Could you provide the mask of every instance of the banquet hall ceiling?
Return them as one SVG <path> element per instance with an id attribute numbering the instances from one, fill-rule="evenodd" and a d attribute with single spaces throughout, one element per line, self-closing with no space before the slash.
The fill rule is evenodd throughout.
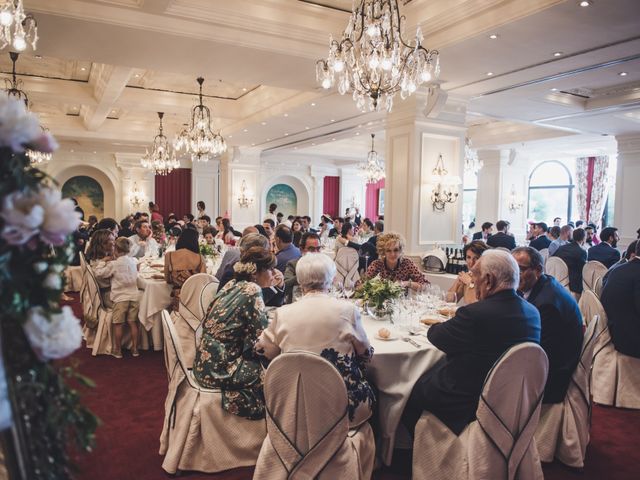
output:
<path id="1" fill-rule="evenodd" d="M 359 113 L 350 97 L 317 88 L 314 72 L 315 61 L 326 55 L 329 35 L 339 36 L 347 22 L 350 0 L 25 0 L 26 9 L 37 16 L 40 40 L 36 54 L 22 53 L 16 67 L 34 109 L 62 143 L 80 149 L 110 151 L 141 151 L 157 132 L 157 111 L 165 111 L 165 130 L 171 137 L 187 120 L 197 92 L 196 76 L 203 75 L 205 102 L 212 110 L 215 129 L 221 129 L 230 146 L 253 147 L 269 152 L 314 152 L 324 155 L 334 147 L 341 158 L 362 156 L 363 145 L 368 145 L 368 131 L 383 132 L 385 114 Z M 426 38 L 425 46 L 441 50 L 441 87 L 458 101 L 467 101 L 468 123 L 475 146 L 511 143 L 521 134 L 529 138 L 561 137 L 578 133 L 615 135 L 640 131 L 640 2 L 636 0 L 595 0 L 585 9 L 574 0 L 413 0 L 400 7 L 407 18 L 407 32 L 413 32 L 418 22 Z M 6 78 L 12 65 L 6 52 L 0 56 L 0 70 Z"/>

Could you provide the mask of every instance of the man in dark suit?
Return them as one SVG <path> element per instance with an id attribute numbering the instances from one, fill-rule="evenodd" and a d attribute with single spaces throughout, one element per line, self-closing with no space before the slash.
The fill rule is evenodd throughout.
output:
<path id="1" fill-rule="evenodd" d="M 473 234 L 472 240 L 483 240 L 486 242 L 491 235 L 493 230 L 493 224 L 490 222 L 486 222 L 481 225 L 481 232 L 477 232 Z"/>
<path id="2" fill-rule="evenodd" d="M 573 240 L 567 244 L 558 248 L 553 256 L 558 257 L 564 261 L 568 268 L 569 274 L 569 287 L 571 292 L 578 293 L 582 293 L 583 289 L 582 280 L 582 270 L 587 260 L 587 253 L 583 248 L 586 236 L 584 229 L 576 228 L 572 234 Z"/>
<path id="3" fill-rule="evenodd" d="M 551 243 L 551 239 L 548 238 L 546 234 L 548 230 L 547 224 L 543 222 L 538 223 L 534 224 L 534 231 L 535 239 L 530 242 L 529 246 L 539 251 L 543 249 L 548 248 Z"/>
<path id="4" fill-rule="evenodd" d="M 616 249 L 619 238 L 616 227 L 607 227 L 602 230 L 600 235 L 601 243 L 588 249 L 588 261 L 597 261 L 604 264 L 608 269 L 620 260 L 621 256 L 620 252 Z"/>
<path id="5" fill-rule="evenodd" d="M 509 347 L 522 342 L 540 342 L 540 316 L 536 308 L 517 295 L 516 290 L 519 284 L 519 271 L 517 263 L 509 253 L 498 250 L 486 250 L 471 270 L 479 301 L 460 308 L 451 320 L 431 327 L 427 333 L 431 343 L 446 353 L 445 357 L 419 379 L 415 385 L 403 415 L 404 423 L 412 433 L 423 410 L 428 410 L 434 414 L 458 436 L 467 424 L 474 420 L 479 398 L 485 378 L 492 366 Z"/>
<path id="6" fill-rule="evenodd" d="M 332 238 L 334 238 L 339 237 L 341 233 L 342 227 L 345 222 L 344 218 L 340 217 L 338 217 L 333 220 L 333 224 L 334 226 L 329 232 L 328 236 Z"/>
<path id="7" fill-rule="evenodd" d="M 493 248 L 502 247 L 512 251 L 516 247 L 516 243 L 514 237 L 508 234 L 508 230 L 510 225 L 508 221 L 500 220 L 496 224 L 497 233 L 489 237 L 486 242 L 488 246 Z"/>
<path id="8" fill-rule="evenodd" d="M 542 255 L 536 250 L 530 247 L 518 247 L 512 253 L 520 269 L 520 280 L 519 289 L 525 299 L 538 309 L 541 319 L 541 345 L 547 354 L 549 362 L 549 370 L 544 394 L 543 403 L 558 403 L 564 400 L 573 373 L 578 363 L 581 351 L 583 338 L 582 327 L 583 323 L 581 314 L 577 303 L 567 290 L 558 283 L 553 277 L 543 274 L 544 261 Z"/>
<path id="9" fill-rule="evenodd" d="M 366 270 L 369 264 L 378 258 L 377 245 L 377 237 L 384 232 L 384 221 L 379 220 L 374 223 L 374 235 L 369 238 L 365 243 L 359 244 L 352 241 L 351 238 L 338 237 L 336 241 L 359 251 L 359 268 Z"/>
<path id="10" fill-rule="evenodd" d="M 640 358 L 640 241 L 636 245 L 635 255 L 633 259 L 611 271 L 607 282 L 603 289 L 601 297 L 602 304 L 607 315 L 609 329 L 611 334 L 613 344 L 616 350 L 625 355 Z"/>

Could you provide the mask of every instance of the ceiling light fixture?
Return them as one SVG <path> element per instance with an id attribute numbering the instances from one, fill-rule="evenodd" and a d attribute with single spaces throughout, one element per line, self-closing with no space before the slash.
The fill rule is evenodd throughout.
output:
<path id="1" fill-rule="evenodd" d="M 323 88 L 329 89 L 337 82 L 338 92 L 343 95 L 349 91 L 353 91 L 353 98 L 360 110 L 378 111 L 383 108 L 390 112 L 393 105 L 393 98 L 399 90 L 402 100 L 414 93 L 421 84 L 437 80 L 440 71 L 438 50 L 427 50 L 422 46 L 423 36 L 419 26 L 416 32 L 414 45 L 407 43 L 402 37 L 404 17 L 399 14 L 398 0 L 359 0 L 358 5 L 354 2 L 352 14 L 340 42 L 330 37 L 329 57 L 316 63 L 316 78 Z"/>
<path id="2" fill-rule="evenodd" d="M 361 176 L 365 177 L 366 183 L 370 184 L 375 183 L 385 178 L 385 171 L 384 164 L 374 147 L 374 142 L 375 134 L 371 133 L 371 149 L 368 153 L 366 161 L 361 162 L 359 166 Z"/>
<path id="3" fill-rule="evenodd" d="M 253 203 L 254 199 L 250 193 L 246 184 L 246 182 L 243 178 L 241 185 L 240 194 L 238 197 L 238 203 L 241 208 L 247 208 Z"/>
<path id="4" fill-rule="evenodd" d="M 620 71 L 619 76 L 627 76 L 628 74 L 628 72 L 621 72 Z"/>
<path id="5" fill-rule="evenodd" d="M 9 97 L 13 97 L 19 100 L 23 100 L 28 110 L 29 107 L 29 102 L 27 94 L 19 88 L 23 83 L 22 81 L 17 79 L 16 68 L 16 63 L 19 57 L 19 53 L 15 52 L 9 52 L 10 57 L 12 62 L 12 79 L 5 79 L 5 84 L 6 86 L 5 91 Z"/>
<path id="6" fill-rule="evenodd" d="M 558 88 L 551 88 L 552 93 L 553 92 L 557 92 L 558 90 Z"/>
<path id="7" fill-rule="evenodd" d="M 477 175 L 483 166 L 483 161 L 478 158 L 477 151 L 472 148 L 472 143 L 468 136 L 465 140 L 465 148 L 464 171 Z"/>
<path id="8" fill-rule="evenodd" d="M 30 160 L 30 165 L 35 165 L 49 162 L 52 158 L 52 153 L 48 152 L 43 152 L 35 150 L 30 149 L 26 149 L 25 153 Z M 42 132 L 45 133 L 49 131 L 47 128 L 41 125 Z"/>
<path id="9" fill-rule="evenodd" d="M 591 5 L 592 5 L 593 2 L 590 0 L 581 0 L 579 4 L 580 7 L 587 7 Z"/>
<path id="10" fill-rule="evenodd" d="M 553 55 L 555 57 L 559 57 L 563 55 L 563 52 L 557 51 L 559 52 L 554 52 Z"/>
<path id="11" fill-rule="evenodd" d="M 190 125 L 182 130 L 174 142 L 174 146 L 177 151 L 183 150 L 191 154 L 191 161 L 199 161 L 207 162 L 211 156 L 219 156 L 227 150 L 227 146 L 225 141 L 220 132 L 214 133 L 211 124 L 211 112 L 209 108 L 203 104 L 203 97 L 202 88 L 204 81 L 204 77 L 198 77 L 197 81 L 199 85 L 199 103 L 193 108 L 192 112 Z"/>
<path id="12" fill-rule="evenodd" d="M 167 138 L 163 133 L 163 126 L 162 121 L 164 113 L 158 111 L 159 123 L 159 133 L 154 137 L 150 152 L 147 148 L 141 160 L 142 166 L 154 172 L 155 175 L 165 176 L 174 169 L 179 167 L 180 163 L 176 158 L 175 151 L 171 146 Z"/>
<path id="13" fill-rule="evenodd" d="M 23 0 L 13 0 L 9 1 L 5 0 L 0 8 L 0 48 L 4 48 L 9 45 L 19 52 L 23 51 L 30 45 L 34 51 L 38 40 L 37 27 L 37 22 L 32 14 L 25 14 L 24 9 Z"/>
<path id="14" fill-rule="evenodd" d="M 490 39 L 494 40 L 498 38 L 498 35 L 496 34 L 491 34 L 490 36 L 489 34 L 489 39 Z"/>
<path id="15" fill-rule="evenodd" d="M 487 72 L 486 75 L 489 76 L 493 76 L 493 72 Z"/>

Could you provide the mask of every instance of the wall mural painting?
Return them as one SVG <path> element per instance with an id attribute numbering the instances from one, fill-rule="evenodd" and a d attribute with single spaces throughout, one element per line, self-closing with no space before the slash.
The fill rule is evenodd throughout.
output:
<path id="1" fill-rule="evenodd" d="M 100 184 L 93 178 L 86 176 L 75 176 L 66 181 L 62 187 L 62 194 L 64 198 L 75 198 L 85 214 L 84 219 L 87 220 L 90 215 L 94 215 L 99 219 L 104 218 L 104 193 Z"/>
<path id="2" fill-rule="evenodd" d="M 276 212 L 282 212 L 286 220 L 288 215 L 297 215 L 297 195 L 291 186 L 284 184 L 276 184 L 270 188 L 267 194 L 266 201 L 267 206 L 274 202 L 278 207 Z"/>

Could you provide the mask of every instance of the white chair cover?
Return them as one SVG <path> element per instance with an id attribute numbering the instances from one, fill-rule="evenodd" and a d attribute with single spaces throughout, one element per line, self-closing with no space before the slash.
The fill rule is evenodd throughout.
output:
<path id="1" fill-rule="evenodd" d="M 549 275 L 553 276 L 562 286 L 569 290 L 569 275 L 568 268 L 566 264 L 563 260 L 558 257 L 550 257 L 546 260 L 545 267 L 545 272 Z"/>
<path id="2" fill-rule="evenodd" d="M 588 261 L 584 266 L 582 271 L 583 285 L 583 290 L 586 291 L 588 290 L 594 292 L 598 298 L 600 297 L 602 288 L 602 280 L 608 271 L 607 267 L 598 261 Z"/>
<path id="3" fill-rule="evenodd" d="M 82 299 L 83 305 L 83 314 L 85 311 L 85 301 L 87 306 L 87 311 L 94 312 L 97 316 L 97 326 L 94 330 L 87 327 L 86 320 L 84 332 L 87 347 L 92 348 L 92 355 L 95 356 L 105 354 L 110 354 L 119 349 L 114 343 L 115 339 L 112 322 L 113 310 L 104 306 L 104 303 L 102 298 L 97 280 L 90 266 L 87 267 L 84 283 Z M 145 350 L 149 349 L 149 339 L 146 330 L 138 328 L 139 335 L 138 348 Z M 126 328 L 123 334 L 123 338 L 122 349 L 131 349 L 131 335 L 130 330 Z"/>
<path id="4" fill-rule="evenodd" d="M 588 326 L 590 321 L 596 316 L 600 317 L 601 323 L 600 329 L 605 328 L 602 319 L 603 319 L 602 315 L 604 311 L 597 295 L 592 290 L 584 290 L 578 303 L 584 322 Z"/>
<path id="5" fill-rule="evenodd" d="M 337 252 L 335 260 L 336 268 L 337 271 L 334 279 L 334 283 L 342 282 L 343 286 L 346 282 L 351 282 L 354 284 L 361 278 L 358 271 L 359 263 L 359 257 L 358 253 L 355 249 L 348 247 L 342 247 Z"/>
<path id="6" fill-rule="evenodd" d="M 592 389 L 593 401 L 599 404 L 624 408 L 640 409 L 640 359 L 625 355 L 615 350 L 608 327 L 608 318 L 600 302 L 597 298 L 593 301 L 595 309 L 603 324 L 602 333 L 598 336 L 594 353 L 592 373 Z"/>
<path id="7" fill-rule="evenodd" d="M 460 436 L 456 436 L 433 414 L 424 412 L 416 426 L 413 453 L 413 479 L 449 480 L 453 479 L 530 480 L 543 480 L 543 475 L 539 457 L 533 437 L 538 420 L 548 369 L 548 359 L 542 348 L 536 344 L 528 342 L 513 346 L 494 364 L 485 381 L 476 413 L 476 420 L 467 426 Z"/>
<path id="8" fill-rule="evenodd" d="M 66 268 L 64 273 L 65 277 L 65 285 L 64 292 L 79 292 L 82 287 L 83 276 L 82 267 L 78 266 L 70 266 Z"/>
<path id="9" fill-rule="evenodd" d="M 534 437 L 542 462 L 551 462 L 555 457 L 566 465 L 577 468 L 583 468 L 586 450 L 590 437 L 589 433 L 591 412 L 591 371 L 593 360 L 593 353 L 598 335 L 602 333 L 601 323 L 597 315 L 590 321 L 585 334 L 579 362 L 572 376 L 565 399 L 562 403 L 550 404 L 543 404 L 541 411 L 539 424 Z"/>
<path id="10" fill-rule="evenodd" d="M 164 312 L 162 318 L 166 361 L 170 378 L 168 393 L 165 403 L 165 416 L 160 441 L 159 454 L 165 456 L 162 467 L 167 473 L 174 474 L 180 470 L 212 473 L 239 467 L 255 465 L 263 441 L 266 435 L 266 425 L 264 420 L 249 420 L 229 413 L 222 408 L 222 397 L 219 390 L 205 389 L 199 386 L 195 380 L 191 371 L 186 369 L 179 340 L 173 324 L 168 314 Z"/>
<path id="11" fill-rule="evenodd" d="M 547 260 L 549 257 L 549 250 L 548 248 L 544 248 L 539 251 L 543 258 L 543 266 L 545 265 Z"/>
<path id="12" fill-rule="evenodd" d="M 180 340 L 184 357 L 184 361 L 185 365 L 188 369 L 192 368 L 197 346 L 195 342 L 195 333 L 203 319 L 204 315 L 200 300 L 202 292 L 205 286 L 212 282 L 216 278 L 211 275 L 203 273 L 191 275 L 184 283 L 180 291 L 180 298 L 178 311 L 171 314 L 175 329 Z"/>
<path id="13" fill-rule="evenodd" d="M 85 262 L 82 286 L 80 292 L 80 301 L 82 306 L 83 318 L 83 334 L 87 348 L 93 348 L 99 316 L 99 312 L 104 309 L 102 302 L 98 285 L 94 278 L 88 281 L 92 275 L 88 273 L 88 268 Z M 81 258 L 84 257 L 81 253 Z"/>
<path id="14" fill-rule="evenodd" d="M 267 437 L 262 446 L 254 474 L 253 480 L 307 479 L 328 480 L 340 479 L 367 480 L 371 477 L 375 452 L 375 443 L 370 425 L 366 422 L 356 430 L 350 432 L 347 411 L 347 394 L 344 381 L 334 366 L 320 356 L 305 352 L 294 352 L 279 355 L 268 368 L 265 379 L 265 397 L 267 412 Z"/>

